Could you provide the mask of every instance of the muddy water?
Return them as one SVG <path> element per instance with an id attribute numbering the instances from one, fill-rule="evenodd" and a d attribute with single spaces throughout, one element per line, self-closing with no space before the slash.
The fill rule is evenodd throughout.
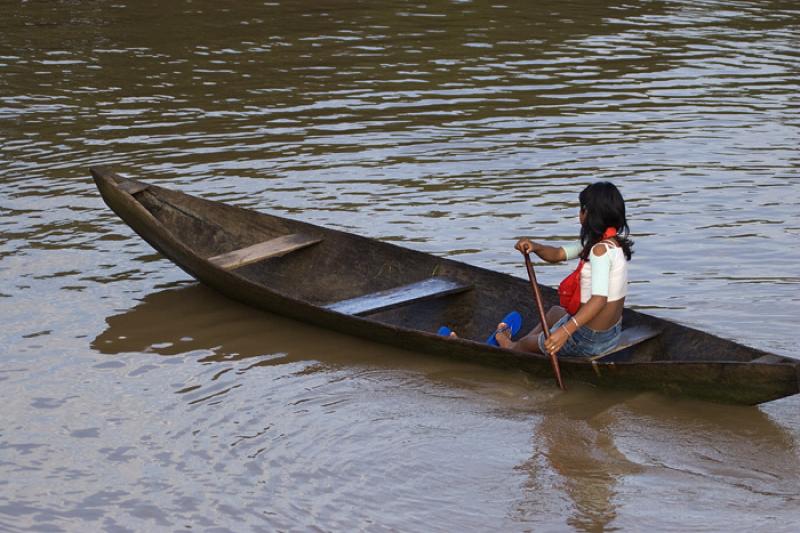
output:
<path id="1" fill-rule="evenodd" d="M 88 177 L 87 166 L 105 163 L 126 174 L 193 193 L 347 230 L 524 277 L 511 244 L 521 234 L 560 242 L 576 234 L 576 194 L 588 182 L 610 178 L 623 189 L 636 242 L 629 305 L 776 353 L 797 357 L 800 212 L 800 53 L 800 9 L 791 1 L 499 2 L 278 2 L 229 4 L 202 0 L 190 2 L 0 2 L 0 410 L 0 530 L 357 530 L 374 531 L 687 529 L 792 531 L 800 517 L 800 398 L 788 398 L 752 410 L 574 386 L 563 396 L 549 382 L 374 345 L 245 308 L 199 286 L 137 238 L 102 203 Z M 564 275 L 564 266 L 539 266 L 540 281 L 553 285 Z"/>

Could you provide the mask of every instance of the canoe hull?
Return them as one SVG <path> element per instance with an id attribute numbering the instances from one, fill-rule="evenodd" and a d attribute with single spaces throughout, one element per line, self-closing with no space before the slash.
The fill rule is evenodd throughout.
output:
<path id="1" fill-rule="evenodd" d="M 146 189 L 151 196 L 168 190 L 120 177 L 106 169 L 92 169 L 92 174 L 103 199 L 111 209 L 150 245 L 193 277 L 232 299 L 260 309 L 347 334 L 406 349 L 491 366 L 526 372 L 539 377 L 552 379 L 552 369 L 546 356 L 500 349 L 467 339 L 444 339 L 433 332 L 407 326 L 405 317 L 439 326 L 444 308 L 440 302 L 413 303 L 401 311 L 391 310 L 366 317 L 347 315 L 328 310 L 319 304 L 296 297 L 286 283 L 270 286 L 255 282 L 238 272 L 221 269 L 184 242 L 166 223 L 167 217 L 158 218 L 135 197 Z M 561 360 L 562 375 L 567 383 L 576 380 L 606 387 L 656 391 L 727 403 L 752 405 L 799 393 L 800 362 L 774 356 L 780 362 L 760 363 L 751 361 L 767 354 L 658 318 L 626 310 L 624 324 L 650 324 L 665 330 L 660 338 L 614 356 L 607 361 L 591 363 L 584 359 L 566 358 Z M 352 246 L 366 262 L 372 257 L 377 262 L 388 253 L 411 257 L 415 263 L 430 261 L 434 268 L 480 286 L 490 299 L 490 290 L 493 286 L 509 304 L 492 314 L 500 316 L 509 308 L 525 309 L 530 289 L 525 280 L 333 230 L 236 208 L 224 217 L 264 217 L 263 225 L 280 224 L 282 230 L 299 228 L 308 233 Z M 545 300 L 553 304 L 557 296 L 552 288 L 541 287 Z M 171 195 L 196 202 L 216 203 L 170 191 Z M 684 339 L 686 355 L 674 346 L 675 339 Z M 475 296 L 459 296 L 466 308 Z M 537 321 L 528 313 L 528 324 Z M 703 349 L 712 357 L 704 360 Z"/>

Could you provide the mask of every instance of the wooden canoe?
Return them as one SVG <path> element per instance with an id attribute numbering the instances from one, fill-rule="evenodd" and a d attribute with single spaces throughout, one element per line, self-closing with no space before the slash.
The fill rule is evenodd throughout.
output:
<path id="1" fill-rule="evenodd" d="M 527 330 L 538 322 L 528 280 L 522 279 L 364 237 L 204 199 L 120 176 L 105 168 L 91 168 L 91 173 L 106 204 L 146 241 L 189 274 L 231 298 L 268 311 L 382 343 L 471 362 L 519 370 L 552 379 L 552 368 L 546 356 L 507 350 L 487 345 L 485 339 L 508 310 L 520 310 Z M 752 405 L 799 393 L 800 361 L 751 348 L 689 327 L 631 310 L 624 310 L 623 331 L 656 331 L 660 334 L 594 361 L 583 358 L 560 358 L 562 373 L 567 384 L 576 380 L 602 386 L 660 391 L 722 402 Z M 438 327 L 445 324 L 459 331 L 459 340 L 436 335 Z M 557 302 L 557 294 L 552 288 L 540 287 L 547 307 Z"/>

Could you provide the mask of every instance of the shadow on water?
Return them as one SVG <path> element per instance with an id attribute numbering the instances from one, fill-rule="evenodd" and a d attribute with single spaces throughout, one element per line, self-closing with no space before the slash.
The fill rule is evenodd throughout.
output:
<path id="1" fill-rule="evenodd" d="M 134 352 L 144 352 L 170 356 L 198 351 L 208 353 L 202 361 L 252 357 L 269 353 L 282 353 L 281 333 L 285 330 L 273 322 L 258 320 L 264 316 L 260 311 L 245 308 L 200 285 L 192 284 L 176 288 L 172 288 L 149 294 L 136 306 L 119 314 L 106 317 L 107 329 L 95 338 L 90 346 L 101 353 L 111 355 Z"/>
<path id="2" fill-rule="evenodd" d="M 278 363 L 314 360 L 335 366 L 348 363 L 357 364 L 374 361 L 374 355 L 412 354 L 305 324 L 252 308 L 231 300 L 202 285 L 193 283 L 176 288 L 171 288 L 147 295 L 133 308 L 106 318 L 107 328 L 91 342 L 91 347 L 102 354 L 149 353 L 167 356 L 198 354 L 200 363 L 272 356 Z M 365 350 L 365 345 L 380 349 Z"/>
<path id="3" fill-rule="evenodd" d="M 199 354 L 199 363 L 254 359 L 257 366 L 309 361 L 308 372 L 329 369 L 354 369 L 365 366 L 418 371 L 424 380 L 473 397 L 486 397 L 504 413 L 534 415 L 531 458 L 516 467 L 524 477 L 522 493 L 513 510 L 514 522 L 539 523 L 540 517 L 564 515 L 562 506 L 569 508 L 567 523 L 577 530 L 598 531 L 611 527 L 619 518 L 618 502 L 639 498 L 662 498 L 668 502 L 687 482 L 701 490 L 716 490 L 721 485 L 731 490 L 742 490 L 755 500 L 774 498 L 800 500 L 800 471 L 796 439 L 760 409 L 711 404 L 665 397 L 655 394 L 600 390 L 574 383 L 567 394 L 559 394 L 545 383 L 535 383 L 517 373 L 483 369 L 382 346 L 302 324 L 237 304 L 200 285 L 195 284 L 149 294 L 134 308 L 106 319 L 108 326 L 93 342 L 91 347 L 104 354 L 154 353 L 164 356 Z"/>

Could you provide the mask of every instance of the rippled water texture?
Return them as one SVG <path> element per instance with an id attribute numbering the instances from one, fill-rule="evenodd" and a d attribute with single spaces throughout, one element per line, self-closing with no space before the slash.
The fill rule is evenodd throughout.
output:
<path id="1" fill-rule="evenodd" d="M 677 1 L 322 2 L 16 2 L 0 0 L 0 498 L 0 530 L 256 530 L 409 531 L 614 529 L 792 531 L 800 520 L 800 398 L 746 409 L 573 387 L 560 395 L 551 383 L 370 344 L 241 307 L 198 285 L 141 241 L 104 206 L 88 176 L 88 166 L 107 163 L 123 174 L 200 195 L 335 227 L 524 277 L 513 239 L 523 235 L 560 242 L 577 234 L 577 192 L 593 180 L 612 179 L 624 193 L 636 243 L 629 305 L 775 353 L 798 357 L 800 230 L 800 6 L 794 1 Z M 565 266 L 539 266 L 539 280 L 553 286 L 565 273 Z"/>

